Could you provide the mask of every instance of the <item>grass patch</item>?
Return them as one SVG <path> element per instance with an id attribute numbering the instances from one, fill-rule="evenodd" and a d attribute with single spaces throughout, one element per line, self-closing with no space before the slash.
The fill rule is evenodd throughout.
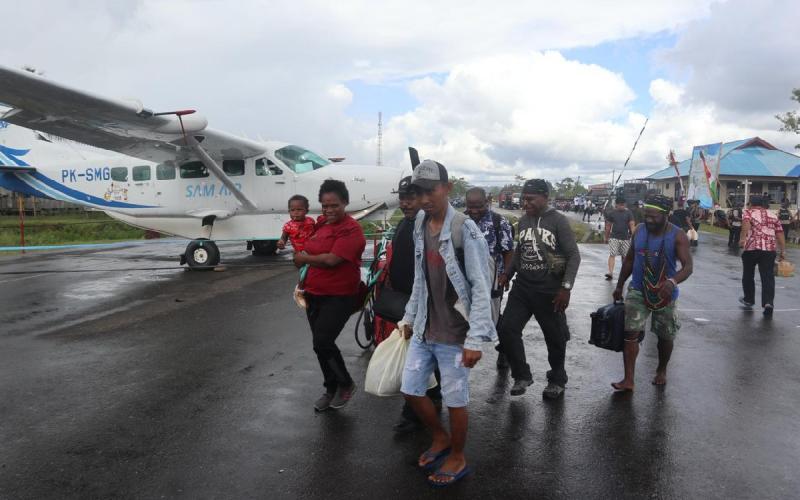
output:
<path id="1" fill-rule="evenodd" d="M 710 233 L 719 235 L 727 238 L 729 234 L 728 229 L 715 226 L 708 224 L 701 224 L 699 233 L 700 232 Z M 800 244 L 791 242 L 786 238 L 786 244 L 787 248 L 800 248 Z M 798 230 L 793 230 L 789 232 L 791 232 L 793 236 L 797 234 Z"/>
<path id="2" fill-rule="evenodd" d="M 29 246 L 110 242 L 143 239 L 145 234 L 144 230 L 136 228 L 115 220 L 101 212 L 87 212 L 83 214 L 25 217 L 25 244 Z M 0 221 L 0 246 L 18 246 L 20 242 L 19 218 L 15 216 L 1 216 Z"/>

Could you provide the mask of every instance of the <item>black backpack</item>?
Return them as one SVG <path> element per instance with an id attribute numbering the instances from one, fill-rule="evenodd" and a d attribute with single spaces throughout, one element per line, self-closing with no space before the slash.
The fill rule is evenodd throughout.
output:
<path id="1" fill-rule="evenodd" d="M 591 330 L 589 343 L 594 345 L 600 348 L 620 352 L 623 350 L 625 340 L 625 305 L 621 302 L 616 302 L 600 307 L 597 311 L 590 314 L 591 318 Z M 641 342 L 644 337 L 644 332 L 641 332 L 638 340 Z"/>

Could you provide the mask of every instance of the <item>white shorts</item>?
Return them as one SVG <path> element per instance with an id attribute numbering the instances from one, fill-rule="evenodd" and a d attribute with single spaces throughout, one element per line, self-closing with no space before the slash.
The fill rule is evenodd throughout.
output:
<path id="1" fill-rule="evenodd" d="M 618 239 L 610 238 L 608 243 L 609 251 L 609 255 L 613 257 L 618 256 L 625 257 L 629 250 L 630 244 L 630 240 L 624 239 Z"/>

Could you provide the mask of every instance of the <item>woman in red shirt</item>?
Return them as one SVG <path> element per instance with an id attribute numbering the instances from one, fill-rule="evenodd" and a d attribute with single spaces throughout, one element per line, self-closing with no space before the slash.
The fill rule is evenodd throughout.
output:
<path id="1" fill-rule="evenodd" d="M 326 391 L 315 403 L 315 410 L 320 411 L 342 408 L 350 401 L 356 387 L 345 365 L 342 355 L 335 342 L 355 308 L 361 279 L 361 259 L 366 243 L 361 227 L 345 210 L 349 202 L 349 194 L 344 182 L 328 179 L 320 186 L 319 197 L 323 215 L 318 222 L 315 233 L 307 240 L 304 251 L 295 254 L 294 261 L 298 266 L 309 265 L 304 284 L 308 320 L 312 331 L 313 347 L 321 367 Z"/>

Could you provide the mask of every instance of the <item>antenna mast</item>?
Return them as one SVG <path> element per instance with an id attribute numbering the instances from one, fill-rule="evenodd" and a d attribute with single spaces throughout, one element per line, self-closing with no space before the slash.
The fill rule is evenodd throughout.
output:
<path id="1" fill-rule="evenodd" d="M 382 166 L 382 112 L 378 112 L 378 124 L 377 147 L 377 157 L 376 166 Z"/>

